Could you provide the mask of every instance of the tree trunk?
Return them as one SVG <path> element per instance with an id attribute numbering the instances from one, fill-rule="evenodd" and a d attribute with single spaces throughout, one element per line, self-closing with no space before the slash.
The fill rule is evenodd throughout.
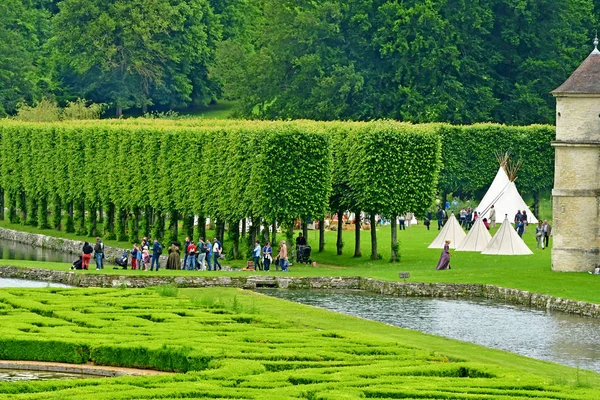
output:
<path id="1" fill-rule="evenodd" d="M 161 229 L 160 225 L 162 221 L 162 213 L 154 209 L 153 208 L 152 217 L 152 222 L 151 226 L 152 226 L 149 239 L 152 243 L 152 239 L 156 238 L 157 239 L 162 238 L 161 233 L 162 229 L 164 229 L 164 225 Z"/>
<path id="2" fill-rule="evenodd" d="M 71 201 L 67 203 L 67 211 L 66 232 L 68 233 L 73 233 L 75 232 L 74 221 L 74 203 L 75 202 Z"/>
<path id="3" fill-rule="evenodd" d="M 36 198 L 32 196 L 28 196 L 30 197 L 26 197 L 26 205 L 27 213 L 26 211 L 27 219 L 25 220 L 25 224 L 31 226 L 37 226 L 37 203 L 38 203 Z"/>
<path id="4" fill-rule="evenodd" d="M 39 229 L 47 229 L 50 227 L 48 221 L 48 201 L 47 196 L 41 196 L 38 202 L 37 217 L 37 225 Z"/>
<path id="5" fill-rule="evenodd" d="M 319 252 L 324 252 L 325 242 L 325 225 L 324 218 L 322 218 L 319 223 Z"/>
<path id="6" fill-rule="evenodd" d="M 277 223 L 275 222 L 273 222 L 272 227 L 272 236 L 271 243 L 274 247 L 277 242 Z"/>
<path id="7" fill-rule="evenodd" d="M 302 230 L 303 236 L 307 242 L 308 245 L 308 224 L 306 220 L 303 220 L 302 225 Z"/>
<path id="8" fill-rule="evenodd" d="M 88 211 L 88 222 L 89 226 L 88 231 L 88 236 L 93 237 L 94 237 L 98 236 L 97 223 L 97 209 L 95 206 L 91 206 Z"/>
<path id="9" fill-rule="evenodd" d="M 53 226 L 56 231 L 60 231 L 62 227 L 62 202 L 59 196 L 55 196 L 53 200 Z"/>
<path id="10" fill-rule="evenodd" d="M 377 243 L 376 226 L 375 213 L 371 213 L 370 217 L 371 239 L 371 259 L 373 260 L 378 260 Z"/>
<path id="11" fill-rule="evenodd" d="M 206 218 L 204 215 L 200 215 L 198 219 L 198 227 L 199 237 L 206 239 Z"/>
<path id="12" fill-rule="evenodd" d="M 78 235 L 86 235 L 85 222 L 85 203 L 82 199 L 77 202 L 77 206 L 75 211 L 76 233 Z"/>
<path id="13" fill-rule="evenodd" d="M 128 218 L 127 216 L 128 224 L 128 239 L 130 243 L 137 243 L 139 240 L 139 227 L 140 209 L 136 207 L 131 211 L 128 212 Z"/>
<path id="14" fill-rule="evenodd" d="M 116 218 L 116 239 L 119 241 L 127 241 L 128 239 L 126 231 L 127 223 L 127 213 L 125 209 L 118 207 Z"/>
<path id="15" fill-rule="evenodd" d="M 115 207 L 113 203 L 109 203 L 108 210 L 106 214 L 106 218 L 104 220 L 104 235 L 107 240 L 113 240 L 116 238 L 115 231 Z"/>
<path id="16" fill-rule="evenodd" d="M 263 240 L 265 243 L 270 241 L 269 226 L 266 220 L 262 220 L 263 223 L 262 224 L 264 227 L 262 231 Z M 260 229 L 260 225 L 259 228 L 257 229 Z"/>
<path id="17" fill-rule="evenodd" d="M 343 245 L 343 227 L 342 210 L 340 209 L 338 210 L 337 211 L 338 220 L 337 227 L 337 238 L 336 243 L 337 255 L 342 255 Z"/>
<path id="18" fill-rule="evenodd" d="M 176 210 L 171 210 L 170 214 L 169 223 L 169 227 L 170 235 L 169 240 L 172 241 L 178 241 L 178 228 L 179 212 Z"/>
<path id="19" fill-rule="evenodd" d="M 399 249 L 397 237 L 397 216 L 393 214 L 391 221 L 391 262 L 395 262 L 399 261 Z"/>
<path id="20" fill-rule="evenodd" d="M 243 218 L 242 221 L 241 233 L 241 237 L 244 238 L 246 237 L 247 225 L 247 223 L 246 218 Z"/>
<path id="21" fill-rule="evenodd" d="M 533 196 L 534 200 L 534 203 L 533 208 L 534 208 L 533 212 L 535 216 L 539 216 L 540 197 L 540 193 L 539 191 L 535 191 Z"/>
<path id="22" fill-rule="evenodd" d="M 240 233 L 239 229 L 240 221 L 238 220 L 232 220 L 231 222 L 230 220 L 229 231 L 229 236 L 232 240 L 233 244 L 233 259 L 237 260 L 238 258 L 239 260 L 239 247 Z"/>
<path id="23" fill-rule="evenodd" d="M 21 192 L 19 196 L 19 203 L 17 207 L 18 208 L 20 208 L 21 212 L 21 223 L 25 224 L 27 220 L 27 211 L 25 193 Z"/>
<path id="24" fill-rule="evenodd" d="M 9 222 L 14 224 L 19 222 L 19 219 L 17 213 L 17 196 L 13 192 L 9 192 L 7 196 L 8 198 L 9 220 Z"/>
<path id="25" fill-rule="evenodd" d="M 99 205 L 98 210 L 98 223 L 103 225 L 104 223 L 104 210 L 102 205 Z"/>
<path id="26" fill-rule="evenodd" d="M 116 109 L 116 117 L 118 118 L 122 117 L 123 113 L 123 109 L 122 106 L 117 106 Z"/>
<path id="27" fill-rule="evenodd" d="M 361 229 L 360 210 L 359 212 L 355 212 L 355 244 L 354 257 L 360 257 L 362 256 L 360 239 L 361 241 Z"/>
<path id="28" fill-rule="evenodd" d="M 224 242 L 225 224 L 225 221 L 223 220 L 219 220 L 217 224 L 217 236 L 218 240 L 222 243 Z"/>
<path id="29" fill-rule="evenodd" d="M 4 220 L 5 218 L 5 200 L 4 195 L 5 197 L 4 189 L 2 188 L 0 188 L 0 220 Z"/>

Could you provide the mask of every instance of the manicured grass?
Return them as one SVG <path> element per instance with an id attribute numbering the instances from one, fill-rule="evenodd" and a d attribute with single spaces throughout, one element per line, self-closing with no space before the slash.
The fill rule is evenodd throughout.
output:
<path id="1" fill-rule="evenodd" d="M 98 364 L 153 368 L 189 373 L 164 376 L 46 382 L 9 383 L 0 384 L 0 399 L 104 399 L 177 398 L 312 399 L 404 398 L 489 399 L 531 398 L 544 399 L 597 399 L 600 388 L 600 375 L 448 339 L 440 338 L 305 306 L 237 289 L 218 288 L 204 289 L 183 289 L 161 287 L 146 289 L 0 289 L 0 358 L 81 362 L 91 361 Z"/>
<path id="2" fill-rule="evenodd" d="M 413 282 L 444 282 L 494 284 L 499 286 L 585 301 L 600 303 L 600 277 L 586 273 L 559 273 L 551 271 L 550 250 L 535 250 L 534 227 L 530 225 L 524 236 L 526 242 L 535 254 L 528 256 L 486 256 L 476 253 L 452 251 L 451 271 L 436 271 L 435 267 L 441 251 L 427 248 L 438 232 L 436 226 L 428 232 L 423 225 L 417 225 L 399 233 L 401 262 L 393 264 L 389 262 L 390 246 L 390 230 L 388 226 L 378 227 L 377 232 L 379 243 L 378 253 L 382 254 L 382 259 L 373 261 L 369 259 L 370 249 L 370 231 L 361 231 L 362 258 L 353 258 L 354 231 L 344 231 L 344 253 L 341 257 L 335 254 L 336 232 L 326 232 L 326 251 L 318 254 L 318 231 L 309 231 L 308 239 L 313 248 L 312 259 L 318 263 L 317 267 L 296 264 L 290 268 L 290 274 L 297 276 L 363 276 L 391 280 L 398 280 L 398 271 L 409 271 Z M 66 264 L 23 261 L 0 260 L 0 264 L 5 265 L 25 266 L 64 270 L 68 268 Z M 281 274 L 273 270 L 269 272 L 204 272 L 170 271 L 163 269 L 158 273 L 163 275 L 258 274 Z M 98 273 L 122 274 L 150 274 L 153 272 L 113 270 L 110 267 Z M 246 265 L 243 259 L 224 263 L 239 267 Z M 107 242 L 107 244 L 122 247 L 128 243 Z M 0 225 L 14 229 L 21 226 L 11 226 L 4 221 Z M 53 234 L 55 230 L 40 231 L 45 234 Z M 33 227 L 21 227 L 30 231 L 38 231 Z M 225 243 L 226 248 L 230 248 L 231 243 Z M 87 271 L 86 273 L 97 273 L 96 271 Z M 279 240 L 284 235 L 278 234 Z"/>

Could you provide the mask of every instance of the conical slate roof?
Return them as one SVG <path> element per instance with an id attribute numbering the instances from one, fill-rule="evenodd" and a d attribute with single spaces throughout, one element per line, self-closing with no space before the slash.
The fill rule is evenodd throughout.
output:
<path id="1" fill-rule="evenodd" d="M 492 237 L 483 223 L 482 218 L 478 218 L 473 225 L 467 235 L 460 244 L 456 247 L 456 251 L 483 251 L 492 239 Z"/>
<path id="2" fill-rule="evenodd" d="M 517 233 L 510 223 L 506 215 L 505 218 L 501 226 L 487 246 L 482 252 L 481 254 L 488 255 L 529 255 L 533 253 Z"/>
<path id="3" fill-rule="evenodd" d="M 551 93 L 555 96 L 563 94 L 600 94 L 600 65 L 600 51 L 597 49 L 598 41 L 597 37 L 594 42 L 595 48 L 591 53 L 567 80 L 559 87 L 553 91 Z"/>
<path id="4" fill-rule="evenodd" d="M 467 236 L 463 230 L 453 214 L 452 214 L 440 232 L 436 237 L 432 243 L 427 248 L 437 248 L 441 249 L 444 248 L 445 240 L 451 240 L 449 247 L 455 249 L 458 244 L 462 242 L 462 240 Z"/>

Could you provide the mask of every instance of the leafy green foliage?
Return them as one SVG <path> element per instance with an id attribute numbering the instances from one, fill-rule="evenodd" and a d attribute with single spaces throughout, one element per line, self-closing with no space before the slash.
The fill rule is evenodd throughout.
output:
<path id="1" fill-rule="evenodd" d="M 589 0 L 514 1 L 510 0 L 457 1 L 329 0 L 317 2 L 266 0 L 260 3 L 263 15 L 254 31 L 254 39 L 218 46 L 214 73 L 221 78 L 226 98 L 238 99 L 238 113 L 243 116 L 272 119 L 305 118 L 324 120 L 367 120 L 389 118 L 416 123 L 443 122 L 458 124 L 493 121 L 511 124 L 553 123 L 554 119 L 554 100 L 549 92 L 560 85 L 580 63 L 591 49 L 590 29 L 593 25 L 593 2 Z"/>

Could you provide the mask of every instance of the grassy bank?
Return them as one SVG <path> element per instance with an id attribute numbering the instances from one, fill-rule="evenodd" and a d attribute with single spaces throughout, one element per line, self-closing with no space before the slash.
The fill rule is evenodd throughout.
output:
<path id="1" fill-rule="evenodd" d="M 584 273 L 555 273 L 550 268 L 550 250 L 536 250 L 532 225 L 523 237 L 535 254 L 528 256 L 485 256 L 478 253 L 462 252 L 452 252 L 451 271 L 434 271 L 441 250 L 426 248 L 438 233 L 436 227 L 429 232 L 421 224 L 399 233 L 401 262 L 393 264 L 389 262 L 390 246 L 390 229 L 386 226 L 376 228 L 379 241 L 378 253 L 382 254 L 382 259 L 370 261 L 370 231 L 363 231 L 361 237 L 363 256 L 359 258 L 353 257 L 354 231 L 344 231 L 344 253 L 341 257 L 335 254 L 336 232 L 326 232 L 326 250 L 322 253 L 317 253 L 318 231 L 309 231 L 308 241 L 315 249 L 312 257 L 317 263 L 317 267 L 296 264 L 290 268 L 290 274 L 297 276 L 364 276 L 397 281 L 399 271 L 410 271 L 412 281 L 425 282 L 442 282 L 491 284 L 584 301 L 600 303 L 600 277 Z M 25 261 L 0 260 L 0 264 L 63 270 L 69 268 L 66 264 Z M 88 270 L 84 273 L 137 274 L 149 274 L 153 272 L 113 270 L 109 268 L 99 272 Z M 168 271 L 162 268 L 158 273 L 163 275 L 215 274 L 215 272 Z M 237 260 L 226 264 L 240 267 L 245 265 L 245 261 Z M 126 243 L 107 242 L 107 244 L 126 247 Z M 217 272 L 217 274 L 249 274 L 249 272 L 234 273 Z M 40 231 L 45 234 L 53 234 L 51 231 Z M 0 226 L 10 227 L 5 221 Z M 24 227 L 33 231 L 37 229 Z M 272 271 L 268 274 L 273 274 L 278 272 Z"/>
<path id="2" fill-rule="evenodd" d="M 189 373 L 154 377 L 127 377 L 105 380 L 10 383 L 0 384 L 0 399 L 40 399 L 224 398 L 271 399 L 302 398 L 323 399 L 392 398 L 505 399 L 518 397 L 576 399 L 596 399 L 600 388 L 600 375 L 438 337 L 345 316 L 236 289 L 183 289 L 161 287 L 149 289 L 85 289 L 0 290 L 0 358 L 81 362 L 92 361 L 98 364 L 152 368 Z"/>

